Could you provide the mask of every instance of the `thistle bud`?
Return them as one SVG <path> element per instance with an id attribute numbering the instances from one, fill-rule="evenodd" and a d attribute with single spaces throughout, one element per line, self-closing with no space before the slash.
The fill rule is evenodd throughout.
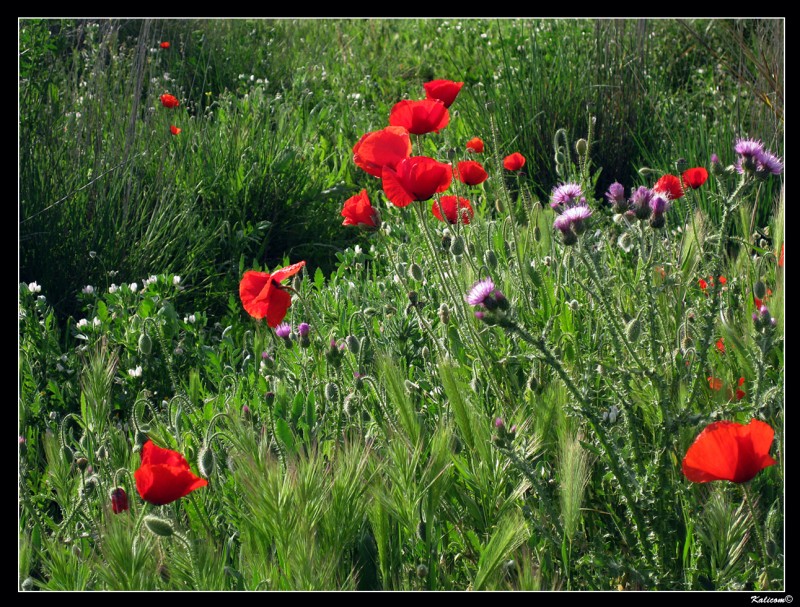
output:
<path id="1" fill-rule="evenodd" d="M 464 254 L 465 250 L 465 246 L 463 238 L 458 234 L 452 241 L 449 249 L 451 254 L 454 256 L 458 256 Z"/>
<path id="2" fill-rule="evenodd" d="M 198 467 L 201 474 L 204 478 L 209 478 L 213 471 L 214 467 L 214 452 L 207 446 L 203 446 L 200 451 L 198 457 Z"/>
<path id="3" fill-rule="evenodd" d="M 449 250 L 450 247 L 452 242 L 452 239 L 449 234 L 444 234 L 442 237 L 441 241 L 441 245 L 443 250 Z"/>
<path id="4" fill-rule="evenodd" d="M 498 263 L 497 257 L 494 251 L 490 249 L 485 251 L 483 258 L 485 263 L 489 268 L 493 270 L 497 267 Z"/>
<path id="5" fill-rule="evenodd" d="M 575 149 L 578 155 L 583 156 L 587 154 L 588 148 L 588 144 L 587 139 L 581 138 L 576 141 L 575 145 Z"/>
<path id="6" fill-rule="evenodd" d="M 412 263 L 408 269 L 408 276 L 416 281 L 421 282 L 424 280 L 424 275 L 421 267 L 416 263 Z"/>
<path id="7" fill-rule="evenodd" d="M 174 528 L 171 521 L 150 515 L 149 515 L 144 518 L 144 523 L 150 532 L 161 537 L 168 537 L 174 534 Z"/>
<path id="8" fill-rule="evenodd" d="M 88 459 L 81 455 L 77 455 L 74 461 L 77 468 L 82 471 L 85 471 L 88 465 Z"/>
<path id="9" fill-rule="evenodd" d="M 140 353 L 145 356 L 149 356 L 152 351 L 152 340 L 145 330 L 140 335 L 138 341 L 138 348 Z"/>

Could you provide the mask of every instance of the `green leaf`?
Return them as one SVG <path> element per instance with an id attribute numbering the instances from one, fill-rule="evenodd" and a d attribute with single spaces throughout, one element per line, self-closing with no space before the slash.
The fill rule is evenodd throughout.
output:
<path id="1" fill-rule="evenodd" d="M 291 420 L 293 424 L 296 424 L 300 417 L 303 411 L 303 407 L 305 399 L 302 392 L 298 392 L 293 400 L 291 414 Z"/>
<path id="2" fill-rule="evenodd" d="M 275 422 L 275 432 L 276 436 L 284 445 L 287 451 L 287 455 L 294 455 L 295 451 L 295 441 L 294 436 L 286 421 L 279 417 Z"/>
<path id="3" fill-rule="evenodd" d="M 314 275 L 314 284 L 317 290 L 321 291 L 324 286 L 325 279 L 322 271 L 318 266 Z"/>
<path id="4" fill-rule="evenodd" d="M 315 393 L 310 390 L 306 399 L 306 410 L 305 414 L 306 418 L 306 423 L 309 429 L 313 429 L 316 421 L 315 411 L 316 413 L 315 400 Z"/>

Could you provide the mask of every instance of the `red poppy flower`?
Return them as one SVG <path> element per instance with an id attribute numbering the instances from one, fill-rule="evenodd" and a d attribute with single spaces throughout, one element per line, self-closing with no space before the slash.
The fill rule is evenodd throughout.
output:
<path id="1" fill-rule="evenodd" d="M 430 199 L 435 193 L 443 192 L 450 186 L 452 179 L 452 168 L 449 164 L 441 163 L 431 158 L 423 156 L 416 156 L 402 160 L 395 169 L 384 166 L 382 173 L 382 181 L 383 189 L 388 199 L 398 207 L 404 207 L 414 201 L 422 201 Z"/>
<path id="2" fill-rule="evenodd" d="M 170 47 L 170 42 L 166 41 L 164 41 L 160 43 L 160 47 L 163 49 L 169 49 Z"/>
<path id="3" fill-rule="evenodd" d="M 445 216 L 449 223 L 454 224 L 460 220 L 463 224 L 469 224 L 471 219 L 474 215 L 474 211 L 468 199 L 452 196 L 442 196 L 438 201 L 434 200 L 432 204 L 432 212 L 435 217 L 443 222 Z M 444 218 L 442 215 L 442 210 L 444 213 Z"/>
<path id="4" fill-rule="evenodd" d="M 716 347 L 719 352 L 724 354 L 726 350 L 723 338 L 720 338 L 716 343 Z"/>
<path id="5" fill-rule="evenodd" d="M 724 276 L 719 276 L 718 278 L 719 284 L 724 285 L 727 283 L 727 278 Z"/>
<path id="6" fill-rule="evenodd" d="M 164 94 L 159 97 L 163 106 L 170 109 L 175 108 L 179 106 L 179 100 L 174 96 L 170 94 Z"/>
<path id="7" fill-rule="evenodd" d="M 698 282 L 698 286 L 699 285 L 701 289 L 705 291 L 708 287 L 708 284 L 706 280 L 702 279 L 701 278 Z"/>
<path id="8" fill-rule="evenodd" d="M 408 131 L 405 127 L 391 126 L 380 130 L 364 134 L 353 148 L 353 156 L 355 164 L 371 175 L 380 177 L 384 165 L 393 168 L 402 160 L 411 156 L 412 146 Z"/>
<path id="9" fill-rule="evenodd" d="M 435 80 L 423 84 L 426 94 L 427 99 L 431 99 L 440 100 L 448 108 L 451 106 L 461 89 L 464 83 L 462 82 L 455 82 L 447 80 Z"/>
<path id="10" fill-rule="evenodd" d="M 437 133 L 449 123 L 449 112 L 444 103 L 437 99 L 426 99 L 422 100 L 403 100 L 394 105 L 390 113 L 389 121 L 390 125 L 404 127 L 411 133 L 416 134 Z"/>
<path id="11" fill-rule="evenodd" d="M 298 273 L 305 265 L 305 260 L 284 268 L 280 269 L 271 274 L 265 272 L 251 271 L 245 271 L 239 287 L 239 293 L 244 309 L 252 316 L 257 319 L 266 318 L 268 326 L 275 328 L 282 322 L 291 304 L 291 295 L 281 287 L 281 281 Z"/>
<path id="12" fill-rule="evenodd" d="M 518 152 L 512 154 L 505 157 L 503 163 L 504 168 L 511 171 L 516 171 L 521 169 L 525 164 L 526 160 L 524 156 Z"/>
<path id="13" fill-rule="evenodd" d="M 676 200 L 683 197 L 684 193 L 680 181 L 676 176 L 669 174 L 665 174 L 657 181 L 653 189 L 655 191 L 668 194 L 671 200 Z"/>
<path id="14" fill-rule="evenodd" d="M 183 130 L 173 125 L 170 126 L 170 131 L 172 135 L 178 135 Z"/>
<path id="15" fill-rule="evenodd" d="M 698 436 L 688 450 L 682 462 L 682 472 L 690 481 L 701 483 L 717 480 L 726 480 L 738 483 L 746 482 L 752 479 L 759 471 L 777 463 L 768 453 L 774 437 L 774 431 L 769 425 L 759 420 L 753 419 L 746 425 L 729 421 L 718 421 L 707 426 Z"/>
<path id="16" fill-rule="evenodd" d="M 483 140 L 478 137 L 474 137 L 467 142 L 466 147 L 467 150 L 477 153 L 483 153 L 484 149 L 484 144 Z"/>
<path id="17" fill-rule="evenodd" d="M 721 379 L 711 376 L 707 378 L 708 380 L 709 386 L 712 390 L 719 391 L 722 387 L 723 383 Z"/>
<path id="18" fill-rule="evenodd" d="M 138 491 L 143 500 L 156 505 L 168 504 L 209 483 L 192 473 L 184 456 L 175 451 L 158 447 L 149 439 L 142 447 L 141 464 L 134 474 Z"/>
<path id="19" fill-rule="evenodd" d="M 682 173 L 683 183 L 685 187 L 696 189 L 703 185 L 708 180 L 708 173 L 706 169 L 702 167 L 697 167 L 688 169 Z"/>
<path id="20" fill-rule="evenodd" d="M 477 185 L 483 182 L 488 178 L 488 174 L 479 162 L 475 161 L 460 161 L 457 165 L 456 169 L 453 176 L 460 181 L 468 185 Z"/>
<path id="21" fill-rule="evenodd" d="M 360 193 L 348 199 L 344 204 L 341 215 L 345 218 L 342 225 L 348 226 L 349 225 L 356 226 L 368 229 L 377 228 L 380 224 L 380 216 L 379 211 L 372 206 L 368 197 L 366 189 L 362 189 Z"/>
<path id="22" fill-rule="evenodd" d="M 112 511 L 116 514 L 129 510 L 129 504 L 128 497 L 124 489 L 119 486 L 111 491 L 110 495 Z"/>

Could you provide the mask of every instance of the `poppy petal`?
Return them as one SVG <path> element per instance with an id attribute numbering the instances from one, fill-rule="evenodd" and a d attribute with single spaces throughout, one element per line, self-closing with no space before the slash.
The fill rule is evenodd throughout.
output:
<path id="1" fill-rule="evenodd" d="M 406 190 L 403 184 L 400 180 L 397 172 L 393 169 L 385 166 L 382 171 L 382 184 L 383 190 L 390 202 L 399 207 L 405 207 L 415 200 L 414 196 Z"/>
<path id="2" fill-rule="evenodd" d="M 277 282 L 271 282 L 268 288 L 266 297 L 267 303 L 265 316 L 268 324 L 271 328 L 277 327 L 284 319 L 288 310 L 291 305 L 291 295 L 280 287 Z"/>
<path id="3" fill-rule="evenodd" d="M 245 271 L 239 287 L 240 296 L 244 309 L 252 316 L 257 319 L 265 318 L 267 311 L 266 306 L 266 302 L 262 294 L 270 282 L 271 276 L 269 273 L 253 271 Z"/>
<path id="4" fill-rule="evenodd" d="M 272 279 L 279 283 L 286 279 L 296 274 L 306 265 L 306 261 L 301 261 L 281 269 L 277 270 L 271 275 Z"/>

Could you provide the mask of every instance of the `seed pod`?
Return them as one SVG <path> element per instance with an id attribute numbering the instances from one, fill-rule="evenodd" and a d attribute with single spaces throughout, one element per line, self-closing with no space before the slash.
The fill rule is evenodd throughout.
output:
<path id="1" fill-rule="evenodd" d="M 171 521 L 150 515 L 149 515 L 144 518 L 144 523 L 150 532 L 161 537 L 168 537 L 174 534 L 174 528 Z"/>

